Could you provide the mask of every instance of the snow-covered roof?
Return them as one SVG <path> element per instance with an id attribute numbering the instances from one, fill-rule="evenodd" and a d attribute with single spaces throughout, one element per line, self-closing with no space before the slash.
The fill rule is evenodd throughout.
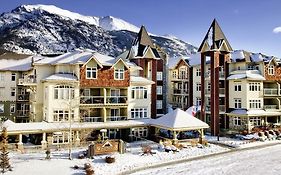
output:
<path id="1" fill-rule="evenodd" d="M 55 80 L 64 81 L 76 81 L 78 80 L 76 76 L 72 74 L 54 74 L 50 76 L 45 78 L 45 79 L 42 80 L 45 81 L 50 81 L 54 80 L 55 82 Z"/>
<path id="2" fill-rule="evenodd" d="M 265 80 L 265 78 L 260 74 L 256 72 L 259 70 L 248 70 L 244 71 L 240 73 L 234 73 L 236 74 L 232 73 L 234 74 L 230 73 L 232 74 L 226 79 L 231 80 L 243 79 L 254 80 Z"/>
<path id="3" fill-rule="evenodd" d="M 3 123 L 9 133 L 19 133 L 19 132 L 23 133 L 27 133 L 44 132 L 42 131 L 50 132 L 66 130 L 69 130 L 69 122 L 61 123 L 63 122 L 53 123 L 42 122 L 24 123 L 15 123 L 8 120 Z M 141 120 L 130 120 L 124 121 L 104 122 L 82 122 L 84 123 L 78 122 L 73 122 L 71 125 L 72 129 L 93 129 L 114 128 L 122 128 L 147 126 L 150 120 L 151 119 L 145 119 Z"/>
<path id="4" fill-rule="evenodd" d="M 173 69 L 182 58 L 183 57 L 172 57 L 174 58 L 170 58 L 168 61 L 168 67 L 169 69 Z"/>
<path id="5" fill-rule="evenodd" d="M 27 56 L 24 58 L 16 59 L 11 55 L 12 56 L 8 59 L 0 59 L 0 71 L 27 71 L 32 69 L 32 62 L 34 59 L 34 61 L 42 59 L 42 57 L 36 56 Z"/>
<path id="6" fill-rule="evenodd" d="M 64 54 L 59 56 L 53 57 L 43 57 L 45 58 L 35 62 L 35 64 L 39 65 L 42 64 L 49 64 L 53 65 L 60 64 L 82 64 L 89 60 L 92 56 L 92 52 L 88 51 L 84 51 L 80 50 L 77 49 L 77 50 L 70 52 Z"/>
<path id="7" fill-rule="evenodd" d="M 227 114 L 234 115 L 244 115 L 259 116 L 261 115 L 266 116 L 270 116 L 281 115 L 281 112 L 267 111 L 266 111 L 262 109 L 252 109 L 248 110 L 244 109 L 235 109 L 229 113 Z"/>
<path id="8" fill-rule="evenodd" d="M 184 111 L 178 108 L 173 111 L 166 114 L 159 118 L 155 119 L 151 119 L 150 123 L 153 127 L 154 126 L 170 130 L 178 131 L 189 130 L 200 129 L 205 128 L 209 128 L 208 124 L 200 120 Z"/>
<path id="9" fill-rule="evenodd" d="M 156 83 L 155 82 L 143 77 L 135 76 L 130 76 L 130 80 L 131 84 L 137 84 L 148 85 Z"/>

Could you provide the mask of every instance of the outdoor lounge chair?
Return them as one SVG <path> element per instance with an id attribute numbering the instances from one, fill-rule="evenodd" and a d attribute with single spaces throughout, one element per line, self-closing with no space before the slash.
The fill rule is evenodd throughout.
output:
<path id="1" fill-rule="evenodd" d="M 269 133 L 269 131 L 264 131 L 265 135 L 266 136 L 268 140 L 273 140 L 274 139 L 272 134 Z"/>
<path id="2" fill-rule="evenodd" d="M 261 131 L 261 132 L 258 133 L 259 139 L 260 141 L 264 141 L 268 138 L 265 136 L 265 133 Z"/>

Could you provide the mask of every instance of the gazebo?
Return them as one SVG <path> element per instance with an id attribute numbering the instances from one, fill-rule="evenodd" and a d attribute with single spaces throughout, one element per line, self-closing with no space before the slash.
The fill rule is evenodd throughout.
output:
<path id="1" fill-rule="evenodd" d="M 173 132 L 173 142 L 177 141 L 177 137 L 178 133 L 182 131 L 186 131 L 197 130 L 200 134 L 200 141 L 199 139 L 200 143 L 204 137 L 204 132 L 202 131 L 206 128 L 210 128 L 208 124 L 200 120 L 188 113 L 178 108 L 156 119 L 151 119 L 150 124 L 158 129 L 157 131 L 159 131 L 159 129 L 165 129 L 170 131 Z"/>

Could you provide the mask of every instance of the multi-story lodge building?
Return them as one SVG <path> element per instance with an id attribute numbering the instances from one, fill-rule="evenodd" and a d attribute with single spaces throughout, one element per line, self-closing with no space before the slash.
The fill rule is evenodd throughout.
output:
<path id="1" fill-rule="evenodd" d="M 238 132 L 243 130 L 249 132 L 255 127 L 266 126 L 272 127 L 281 125 L 280 94 L 280 72 L 279 68 L 281 63 L 276 57 L 268 56 L 258 53 L 252 53 L 240 50 L 236 51 L 232 51 L 232 49 L 216 20 L 214 20 L 205 37 L 197 53 L 179 60 L 174 66 L 170 67 L 169 84 L 171 96 L 169 102 L 175 107 L 187 108 L 183 105 L 200 107 L 200 119 L 204 121 L 210 125 L 210 131 L 213 135 L 217 135 L 223 131 L 229 131 Z M 176 79 L 181 65 L 183 65 L 191 70 L 186 80 Z M 181 84 L 188 81 L 192 82 L 189 86 L 193 89 L 189 93 L 177 94 L 173 90 L 183 89 Z M 190 97 L 188 100 L 181 100 L 185 97 Z M 182 102 L 191 101 L 190 105 Z"/>

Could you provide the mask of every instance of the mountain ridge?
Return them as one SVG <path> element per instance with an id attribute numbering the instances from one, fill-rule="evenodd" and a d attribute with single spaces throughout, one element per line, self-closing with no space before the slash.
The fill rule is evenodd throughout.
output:
<path id="1" fill-rule="evenodd" d="M 62 9 L 52 5 L 22 5 L 9 12 L 5 12 L 0 15 L 0 48 L 3 49 L 20 53 L 36 54 L 53 53 L 64 52 L 78 48 L 92 49 L 108 55 L 116 56 L 130 46 L 138 31 L 139 28 L 121 19 L 110 16 L 101 17 L 89 16 L 85 16 L 77 13 Z M 154 42 L 164 49 L 170 56 L 187 55 L 196 52 L 197 48 L 196 47 L 177 38 L 171 38 L 154 35 L 151 36 Z"/>

